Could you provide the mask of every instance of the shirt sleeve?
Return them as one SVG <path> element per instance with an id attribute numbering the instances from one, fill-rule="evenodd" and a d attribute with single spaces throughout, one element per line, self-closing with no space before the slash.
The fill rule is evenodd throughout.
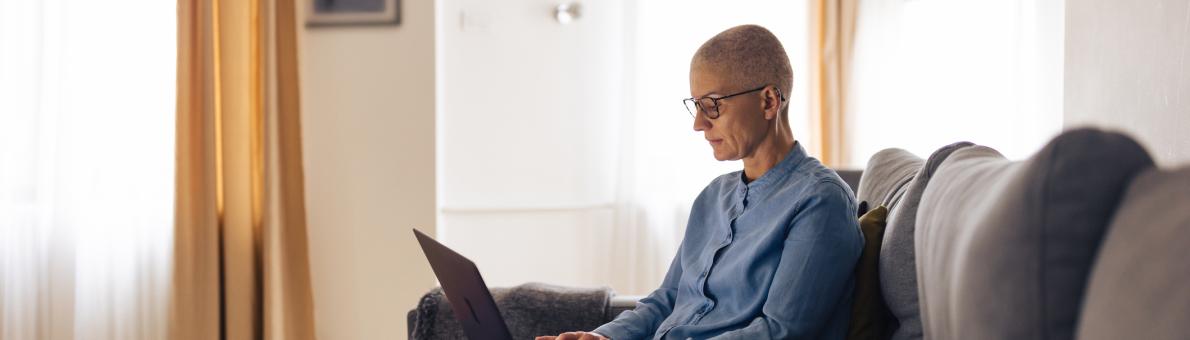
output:
<path id="1" fill-rule="evenodd" d="M 661 323 L 672 312 L 677 294 L 678 282 L 682 274 L 681 257 L 681 249 L 685 246 L 680 246 L 660 287 L 638 302 L 635 309 L 623 312 L 612 321 L 599 327 L 592 331 L 613 340 L 645 339 L 650 337 L 654 334 Z"/>
<path id="2" fill-rule="evenodd" d="M 850 282 L 856 262 L 862 250 L 863 240 L 855 214 L 854 201 L 837 182 L 821 182 L 816 187 L 816 193 L 810 196 L 800 204 L 799 213 L 793 218 L 767 298 L 762 309 L 763 313 L 744 327 L 720 334 L 714 339 L 815 339 L 822 332 L 835 314 L 835 310 L 850 292 Z"/>

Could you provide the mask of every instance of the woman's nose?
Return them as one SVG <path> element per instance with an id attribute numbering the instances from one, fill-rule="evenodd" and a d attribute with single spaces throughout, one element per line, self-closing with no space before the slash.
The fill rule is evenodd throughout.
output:
<path id="1" fill-rule="evenodd" d="M 696 114 L 694 118 L 693 127 L 694 131 L 703 131 L 710 128 L 711 124 L 709 119 L 704 114 L 700 112 L 700 113 Z"/>

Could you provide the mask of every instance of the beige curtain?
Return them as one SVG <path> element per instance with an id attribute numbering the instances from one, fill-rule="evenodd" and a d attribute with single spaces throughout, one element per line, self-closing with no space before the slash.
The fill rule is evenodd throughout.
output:
<path id="1" fill-rule="evenodd" d="M 858 0 L 810 0 L 811 29 L 810 64 L 810 112 L 813 140 L 811 152 L 819 156 L 820 160 L 828 166 L 837 167 L 842 166 L 847 156 L 845 125 L 846 82 L 850 74 Z"/>
<path id="2" fill-rule="evenodd" d="M 295 11 L 293 0 L 178 0 L 177 137 L 175 263 L 170 326 L 171 339 L 313 339 L 313 312 L 306 235 L 297 76 Z"/>

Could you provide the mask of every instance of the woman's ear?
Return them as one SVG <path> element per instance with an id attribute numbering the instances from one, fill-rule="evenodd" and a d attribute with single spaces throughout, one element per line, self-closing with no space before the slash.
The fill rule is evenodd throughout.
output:
<path id="1" fill-rule="evenodd" d="M 763 107 L 764 115 L 766 120 L 773 120 L 778 116 L 782 104 L 784 100 L 784 98 L 780 91 L 780 89 L 775 86 L 768 87 L 762 93 Z"/>

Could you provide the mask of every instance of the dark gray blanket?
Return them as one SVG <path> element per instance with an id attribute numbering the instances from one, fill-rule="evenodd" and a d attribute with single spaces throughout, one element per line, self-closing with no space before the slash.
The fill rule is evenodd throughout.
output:
<path id="1" fill-rule="evenodd" d="M 613 292 L 608 288 L 577 288 L 556 286 L 539 283 L 527 283 L 515 287 L 507 288 L 491 288 L 492 295 L 514 339 L 531 339 L 536 336 L 557 334 L 570 331 L 590 331 L 610 319 L 609 300 Z M 436 288 L 422 297 L 417 308 L 417 317 L 413 327 L 413 339 L 465 339 L 461 326 L 454 315 L 450 305 L 440 288 Z"/>

